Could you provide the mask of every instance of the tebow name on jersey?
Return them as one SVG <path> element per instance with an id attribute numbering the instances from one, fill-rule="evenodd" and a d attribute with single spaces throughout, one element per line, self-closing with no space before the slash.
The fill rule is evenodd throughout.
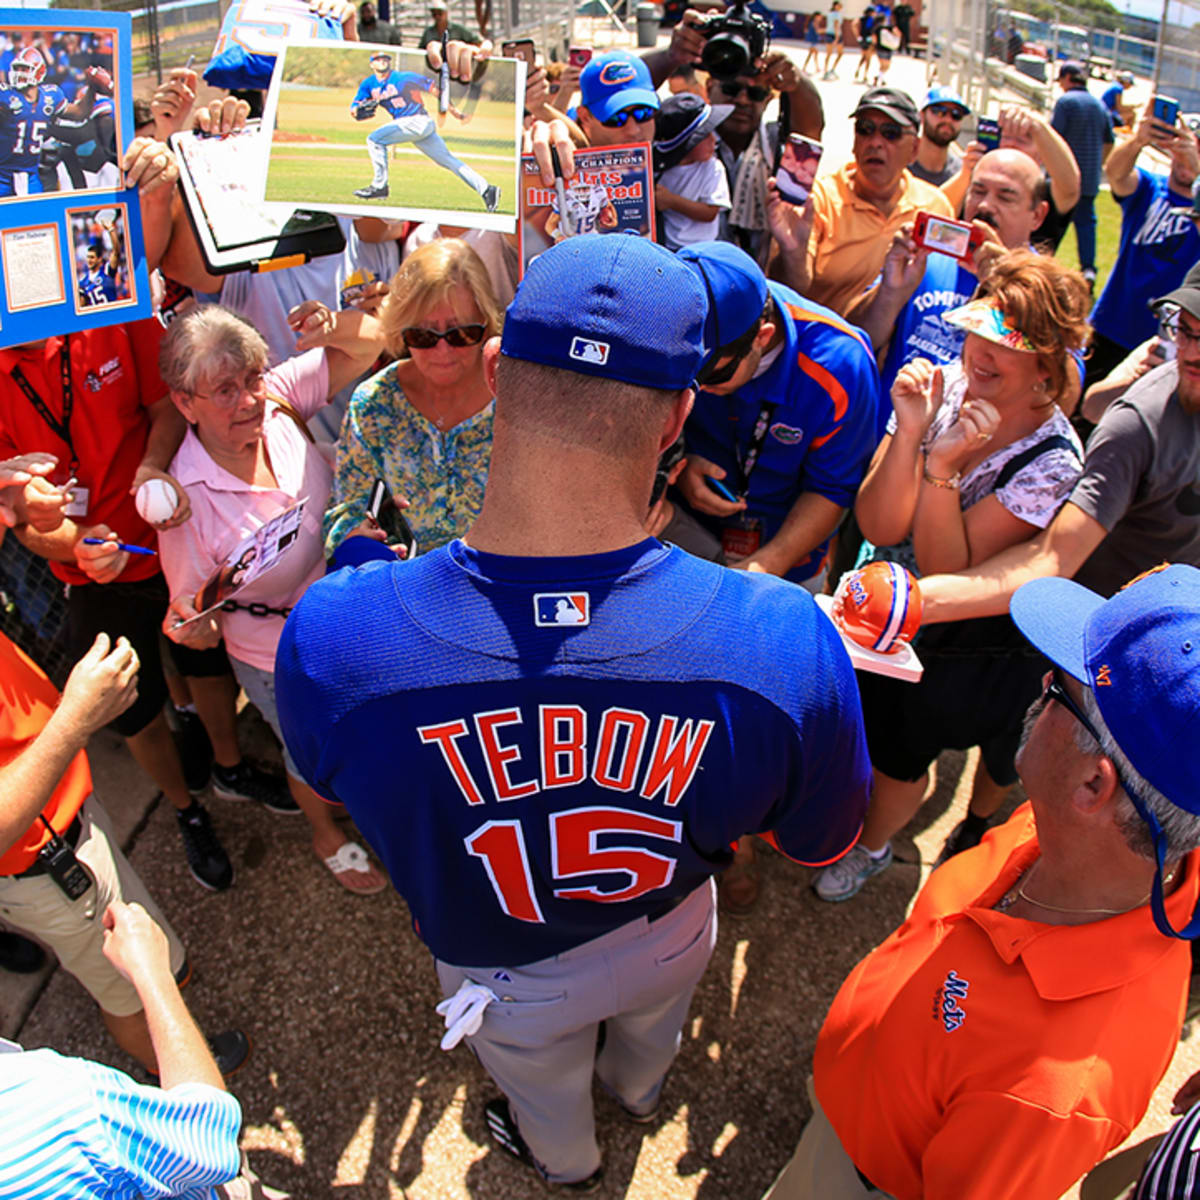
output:
<path id="1" fill-rule="evenodd" d="M 477 772 L 472 773 L 467 756 L 482 758 L 492 799 L 499 801 L 515 800 L 553 788 L 571 787 L 588 781 L 607 790 L 628 794 L 636 788 L 643 799 L 652 800 L 661 793 L 666 807 L 676 806 L 695 777 L 715 722 L 662 714 L 657 720 L 638 710 L 612 707 L 594 719 L 593 738 L 588 738 L 589 715 L 583 707 L 570 704 L 539 705 L 536 714 L 530 714 L 538 733 L 538 761 L 536 772 L 528 765 L 521 771 L 522 753 L 505 727 L 525 725 L 525 717 L 517 707 L 481 712 L 415 730 L 424 745 L 436 746 L 464 799 L 472 806 L 486 803 Z"/>

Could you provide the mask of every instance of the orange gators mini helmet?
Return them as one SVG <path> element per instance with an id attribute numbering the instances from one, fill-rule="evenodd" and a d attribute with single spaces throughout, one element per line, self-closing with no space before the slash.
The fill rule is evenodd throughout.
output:
<path id="1" fill-rule="evenodd" d="M 901 642 L 910 642 L 921 624 L 922 602 L 919 584 L 909 571 L 897 563 L 878 561 L 847 573 L 840 582 L 833 600 L 833 617 L 839 628 L 857 644 L 879 653 L 894 653 Z"/>

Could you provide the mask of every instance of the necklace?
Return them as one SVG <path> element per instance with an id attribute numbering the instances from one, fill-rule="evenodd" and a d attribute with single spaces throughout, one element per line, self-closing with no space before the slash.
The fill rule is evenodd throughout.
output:
<path id="1" fill-rule="evenodd" d="M 1071 914 L 1122 915 L 1147 903 L 1151 895 L 1150 891 L 1137 902 L 1125 909 L 1119 910 L 1104 908 L 1076 908 L 1059 906 L 1040 901 L 1028 895 L 1023 888 L 1030 871 L 1026 871 L 994 907 L 996 911 L 1006 911 L 1019 899 L 1045 910 L 1062 913 Z M 1173 882 L 1178 868 L 1169 873 L 1163 880 L 1164 890 Z"/>

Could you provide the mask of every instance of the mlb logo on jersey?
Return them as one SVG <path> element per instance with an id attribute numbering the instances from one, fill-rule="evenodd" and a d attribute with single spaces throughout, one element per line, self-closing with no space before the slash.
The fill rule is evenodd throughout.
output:
<path id="1" fill-rule="evenodd" d="M 598 365 L 602 365 L 607 362 L 610 349 L 610 343 L 591 340 L 579 337 L 574 337 L 569 352 L 569 357 L 581 361 Z"/>
<path id="2" fill-rule="evenodd" d="M 588 592 L 581 593 L 539 593 L 534 595 L 535 625 L 539 627 L 574 625 L 580 626 L 587 625 L 590 619 L 590 604 Z"/>

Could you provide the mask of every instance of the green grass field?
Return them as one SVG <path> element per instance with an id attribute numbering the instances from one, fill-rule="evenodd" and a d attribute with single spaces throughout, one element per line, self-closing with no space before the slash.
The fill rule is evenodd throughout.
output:
<path id="1" fill-rule="evenodd" d="M 1102 191 L 1096 198 L 1097 228 L 1097 250 L 1096 259 L 1097 275 L 1094 294 L 1098 298 L 1116 260 L 1119 244 L 1121 217 L 1121 210 L 1109 191 Z M 1067 230 L 1056 256 L 1067 265 L 1078 269 L 1079 263 L 1075 231 L 1072 227 Z"/>
<path id="2" fill-rule="evenodd" d="M 365 145 L 366 135 L 389 119 L 382 110 L 371 120 L 358 122 L 349 113 L 351 90 L 338 88 L 284 89 L 280 95 L 276 125 L 280 133 L 316 140 L 273 144 L 265 198 L 272 201 L 306 201 L 315 203 L 485 211 L 483 202 L 467 185 L 406 142 L 389 157 L 389 198 L 366 202 L 353 196 L 353 191 L 371 181 L 371 165 Z M 468 123 L 448 115 L 439 130 L 450 151 L 503 191 L 497 213 L 516 215 L 515 167 L 517 157 L 514 145 L 512 105 L 482 98 Z"/>

